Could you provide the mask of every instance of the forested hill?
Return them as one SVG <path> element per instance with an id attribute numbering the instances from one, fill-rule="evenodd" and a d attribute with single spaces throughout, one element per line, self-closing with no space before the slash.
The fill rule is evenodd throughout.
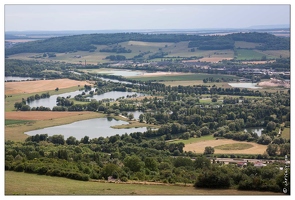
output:
<path id="1" fill-rule="evenodd" d="M 95 45 L 105 45 L 114 44 L 127 41 L 161 42 L 172 42 L 189 41 L 188 46 L 190 48 L 197 48 L 201 50 L 233 49 L 235 41 L 242 41 L 260 43 L 261 45 L 256 49 L 265 50 L 290 50 L 290 38 L 279 37 L 266 33 L 258 33 L 254 32 L 252 33 L 236 33 L 223 36 L 203 36 L 197 35 L 175 34 L 151 34 L 129 33 L 101 34 L 89 34 L 58 37 L 18 44 L 6 50 L 4 54 L 9 55 L 21 53 L 33 53 L 56 52 L 61 53 L 75 51 L 92 51 L 96 49 Z"/>

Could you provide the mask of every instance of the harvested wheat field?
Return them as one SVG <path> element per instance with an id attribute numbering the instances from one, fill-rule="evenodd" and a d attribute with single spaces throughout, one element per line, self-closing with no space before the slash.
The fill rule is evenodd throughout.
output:
<path id="1" fill-rule="evenodd" d="M 43 111 L 32 111 L 28 112 L 24 111 L 17 111 L 15 112 L 5 112 L 5 119 L 24 120 L 44 120 L 62 118 L 76 116 L 81 115 L 85 115 L 93 112 L 61 112 Z"/>
<path id="2" fill-rule="evenodd" d="M 191 151 L 197 153 L 203 153 L 205 148 L 205 147 L 209 146 L 213 147 L 226 144 L 243 143 L 250 144 L 254 146 L 252 147 L 247 149 L 241 150 L 227 150 L 215 149 L 215 152 L 213 153 L 220 154 L 262 154 L 266 151 L 267 145 L 262 145 L 252 142 L 246 142 L 238 141 L 227 139 L 221 139 L 219 140 L 213 140 L 203 141 L 185 145 L 184 150 L 185 151 Z"/>
<path id="3" fill-rule="evenodd" d="M 86 84 L 91 84 L 91 83 L 84 81 L 79 81 L 67 79 L 58 79 L 54 80 L 45 80 L 31 81 L 11 82 L 5 82 L 5 94 L 11 94 L 28 93 L 41 92 L 43 91 L 54 90 L 58 87 L 60 89 L 72 87 L 80 85 L 83 86 Z"/>

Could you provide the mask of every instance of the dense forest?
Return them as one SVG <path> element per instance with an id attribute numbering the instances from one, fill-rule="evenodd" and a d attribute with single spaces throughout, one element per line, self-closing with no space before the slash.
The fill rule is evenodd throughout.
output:
<path id="1" fill-rule="evenodd" d="M 116 44 L 121 42 L 132 41 L 157 42 L 171 42 L 176 43 L 182 41 L 190 41 L 188 48 L 195 47 L 204 50 L 234 49 L 234 41 L 244 41 L 261 43 L 261 47 L 256 47 L 261 50 L 290 50 L 290 38 L 277 37 L 267 33 L 253 33 L 236 33 L 223 36 L 205 36 L 195 35 L 173 34 L 151 34 L 129 33 L 101 34 L 89 34 L 58 37 L 18 44 L 10 48 L 5 50 L 5 55 L 7 56 L 20 53 L 34 53 L 57 52 L 62 53 L 80 51 L 92 51 L 96 49 L 95 45 L 107 45 Z M 130 52 L 129 50 L 115 49 L 106 49 L 103 51 L 122 52 Z"/>

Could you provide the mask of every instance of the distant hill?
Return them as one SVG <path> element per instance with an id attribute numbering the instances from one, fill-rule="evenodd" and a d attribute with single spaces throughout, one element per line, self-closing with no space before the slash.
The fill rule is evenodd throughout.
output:
<path id="1" fill-rule="evenodd" d="M 181 34 L 153 34 L 131 33 L 117 33 L 95 34 L 87 34 L 67 36 L 58 37 L 54 37 L 46 39 L 23 43 L 18 44 L 10 48 L 5 50 L 5 56 L 22 53 L 36 53 L 55 52 L 60 53 L 80 51 L 93 51 L 97 49 L 94 45 L 106 45 L 117 44 L 121 42 L 132 41 L 155 42 L 168 42 L 177 43 L 183 41 L 189 41 L 188 48 L 196 48 L 202 50 L 213 50 L 234 49 L 234 45 L 235 41 L 255 42 L 262 44 L 256 49 L 263 50 L 290 50 L 290 38 L 285 38 L 277 37 L 271 34 L 265 33 L 259 33 L 253 32 L 251 33 L 237 33 L 220 36 L 216 35 L 208 36 Z"/>
<path id="2" fill-rule="evenodd" d="M 250 29 L 290 29 L 290 25 L 288 24 L 282 24 L 278 25 L 259 25 L 247 27 Z"/>

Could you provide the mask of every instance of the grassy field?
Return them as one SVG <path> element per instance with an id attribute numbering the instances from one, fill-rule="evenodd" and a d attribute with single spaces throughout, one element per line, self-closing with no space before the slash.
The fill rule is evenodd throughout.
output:
<path id="1" fill-rule="evenodd" d="M 242 150 L 252 148 L 253 146 L 252 144 L 240 143 L 235 143 L 233 144 L 226 144 L 213 147 L 216 149 L 225 150 Z"/>
<path id="2" fill-rule="evenodd" d="M 261 60 L 262 56 L 264 56 L 266 55 L 261 52 L 255 50 L 241 49 L 237 49 L 237 60 Z M 270 59 L 270 57 L 268 56 L 265 57 L 268 59 Z"/>
<path id="3" fill-rule="evenodd" d="M 7 125 L 22 124 L 28 123 L 32 123 L 34 121 L 28 120 L 19 120 L 9 119 L 5 119 L 5 127 Z"/>
<path id="4" fill-rule="evenodd" d="M 215 149 L 215 153 L 218 154 L 262 154 L 266 151 L 267 145 L 262 145 L 252 142 L 244 142 L 227 139 L 217 139 L 219 140 L 214 139 L 213 140 L 199 141 L 193 142 L 185 145 L 184 150 L 185 151 L 191 151 L 197 153 L 203 153 L 205 148 L 205 147 L 210 146 L 215 148 L 216 146 L 225 145 L 242 144 L 248 144 L 252 145 L 252 147 L 245 149 L 241 150 L 237 150 L 229 149 L 230 150 Z"/>
<path id="5" fill-rule="evenodd" d="M 122 42 L 118 44 L 127 49 L 133 50 L 131 53 L 120 53 L 128 59 L 132 58 L 137 55 L 144 52 L 151 52 L 144 55 L 147 60 L 150 55 L 160 51 L 168 53 L 165 57 L 186 58 L 194 56 L 199 57 L 203 57 L 201 61 L 213 62 L 217 62 L 226 59 L 233 59 L 234 55 L 233 50 L 196 50 L 193 52 L 191 52 L 191 48 L 188 48 L 188 41 L 175 43 L 163 42 L 153 42 L 131 41 L 126 42 Z M 100 52 L 99 50 L 107 47 L 107 45 L 93 45 L 98 48 L 93 52 L 83 51 L 60 53 L 56 53 L 56 57 L 50 57 L 52 58 L 45 57 L 40 53 L 25 53 L 10 55 L 8 59 L 34 60 L 42 61 L 46 62 L 51 61 L 57 61 L 84 65 L 86 59 L 87 64 L 107 63 L 112 61 L 104 58 L 110 55 L 114 55 L 117 53 L 111 52 Z M 162 59 L 155 58 L 157 59 L 152 59 L 152 61 L 159 61 Z"/>
<path id="6" fill-rule="evenodd" d="M 263 51 L 257 50 L 257 52 L 260 52 L 264 54 L 268 57 L 273 58 L 279 58 L 281 55 L 283 59 L 284 58 L 290 57 L 290 51 L 288 50 L 269 50 Z"/>
<path id="7" fill-rule="evenodd" d="M 284 128 L 284 131 L 283 129 L 281 137 L 285 139 L 290 139 L 291 134 L 290 136 L 291 131 L 290 133 L 290 128 Z"/>
<path id="8" fill-rule="evenodd" d="M 196 74 L 190 73 L 186 73 L 188 74 L 171 75 L 155 76 L 148 76 L 148 74 L 141 76 L 130 77 L 128 78 L 135 80 L 150 81 L 199 81 L 209 77 L 218 78 L 230 78 L 237 79 L 237 77 L 232 75 L 211 74 L 206 74 L 200 73 Z"/>
<path id="9" fill-rule="evenodd" d="M 177 139 L 179 140 L 172 140 L 168 142 L 173 143 L 177 143 L 181 142 L 185 144 L 186 146 L 186 144 L 190 144 L 199 142 L 211 140 L 215 140 L 216 139 L 212 136 L 214 135 L 206 135 L 208 136 L 203 136 L 199 138 L 190 138 L 187 140 Z"/>
<path id="10" fill-rule="evenodd" d="M 229 60 L 234 58 L 234 50 L 200 50 L 196 49 L 192 53 L 191 48 L 188 48 L 188 41 L 184 41 L 176 43 L 162 42 L 154 42 L 132 41 L 117 43 L 122 46 L 133 51 L 130 53 L 121 53 L 120 55 L 125 56 L 128 60 L 139 54 L 145 52 L 150 52 L 144 55 L 145 60 L 151 55 L 157 52 L 164 52 L 169 54 L 162 58 L 156 58 L 151 61 L 161 61 L 161 59 L 169 58 L 170 59 L 178 59 L 192 57 L 204 57 L 200 59 L 200 61 L 213 62 L 218 62 L 224 60 Z M 112 61 L 104 58 L 111 55 L 117 54 L 113 52 L 100 52 L 100 50 L 107 47 L 107 45 L 93 45 L 98 48 L 93 52 L 83 51 L 60 53 L 56 53 L 56 57 L 43 57 L 43 53 L 25 53 L 10 55 L 8 59 L 36 60 L 45 62 L 52 61 L 57 61 L 84 65 L 86 60 L 87 65 L 88 64 L 108 63 Z M 249 50 L 245 48 L 254 48 L 257 46 L 262 46 L 258 43 L 247 42 L 241 41 L 235 42 L 235 47 L 242 49 L 237 49 L 238 53 L 238 60 L 260 60 L 263 55 L 265 55 L 269 58 L 290 57 L 290 52 L 286 50 L 270 51 Z"/>
<path id="11" fill-rule="evenodd" d="M 254 48 L 260 46 L 261 46 L 261 44 L 252 42 L 240 41 L 235 41 L 235 48 L 243 48 L 241 49 L 246 48 L 250 49 L 248 48 Z"/>
<path id="12" fill-rule="evenodd" d="M 233 189 L 197 189 L 190 185 L 185 186 L 161 184 L 156 185 L 155 183 L 129 184 L 124 184 L 108 183 L 88 181 L 86 182 L 73 180 L 65 178 L 31 174 L 21 172 L 5 171 L 5 195 L 280 195 L 284 193 L 265 192 L 255 191 L 241 191 Z"/>

